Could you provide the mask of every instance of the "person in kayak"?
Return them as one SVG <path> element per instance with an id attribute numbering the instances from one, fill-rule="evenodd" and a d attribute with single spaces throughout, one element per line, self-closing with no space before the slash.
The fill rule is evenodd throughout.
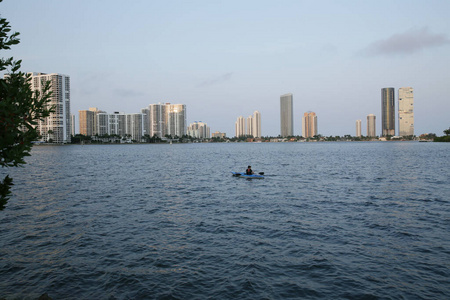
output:
<path id="1" fill-rule="evenodd" d="M 254 173 L 251 168 L 251 166 L 248 166 L 247 170 L 246 171 L 246 175 L 253 175 Z"/>

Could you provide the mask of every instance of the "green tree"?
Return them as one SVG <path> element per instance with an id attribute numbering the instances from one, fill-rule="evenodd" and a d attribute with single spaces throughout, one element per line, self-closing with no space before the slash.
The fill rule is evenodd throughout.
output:
<path id="1" fill-rule="evenodd" d="M 26 163 L 24 157 L 29 156 L 32 146 L 32 142 L 37 140 L 39 136 L 36 127 L 39 120 L 49 116 L 54 109 L 48 105 L 50 100 L 50 82 L 46 82 L 42 91 L 33 91 L 31 88 L 31 76 L 19 71 L 21 64 L 21 60 L 15 61 L 12 57 L 8 58 L 0 58 L 0 71 L 8 74 L 0 79 L 0 164 L 1 168 L 17 167 Z M 19 44 L 18 33 L 11 33 L 11 29 L 8 21 L 4 18 L 0 18 L 0 51 L 8 50 L 14 45 Z M 2 181 L 0 177 L 0 210 L 4 208 L 9 198 L 11 192 L 10 188 L 13 185 L 12 178 L 7 175 Z"/>

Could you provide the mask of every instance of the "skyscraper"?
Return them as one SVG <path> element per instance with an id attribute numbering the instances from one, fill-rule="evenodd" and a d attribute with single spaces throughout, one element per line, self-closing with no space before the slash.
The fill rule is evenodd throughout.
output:
<path id="1" fill-rule="evenodd" d="M 151 137 L 156 136 L 160 138 L 165 136 L 166 134 L 166 118 L 167 116 L 166 111 L 167 105 L 165 104 L 159 103 L 157 104 L 150 104 L 149 107 L 150 121 L 149 119 L 150 132 L 149 134 Z"/>
<path id="2" fill-rule="evenodd" d="M 395 92 L 394 88 L 383 88 L 381 91 L 382 116 L 382 136 L 395 136 Z"/>
<path id="3" fill-rule="evenodd" d="M 181 137 L 186 134 L 187 127 L 186 116 L 186 105 L 182 104 L 173 104 L 167 103 L 166 106 L 167 120 L 167 124 L 168 134 L 174 137 L 176 136 Z"/>
<path id="4" fill-rule="evenodd" d="M 246 120 L 246 135 L 249 136 L 253 136 L 253 130 L 254 132 L 253 125 L 253 117 L 251 114 Z"/>
<path id="5" fill-rule="evenodd" d="M 33 72 L 31 73 L 27 73 L 31 75 L 31 89 L 42 91 L 44 85 L 46 81 L 51 81 L 51 95 L 49 105 L 55 107 L 55 111 L 48 117 L 42 120 L 39 120 L 36 127 L 41 137 L 42 141 L 58 143 L 70 143 L 71 139 L 71 124 L 70 101 L 70 77 L 66 75 L 54 73 L 50 74 Z"/>
<path id="6" fill-rule="evenodd" d="M 262 134 L 261 133 L 261 115 L 259 111 L 255 111 L 253 115 L 253 120 L 252 118 L 253 123 L 252 127 L 253 129 L 252 133 L 253 137 L 258 138 L 260 138 Z"/>
<path id="7" fill-rule="evenodd" d="M 235 123 L 235 135 L 236 137 L 240 137 L 245 135 L 245 121 L 244 117 L 240 116 L 241 117 L 238 117 L 236 122 Z"/>
<path id="8" fill-rule="evenodd" d="M 281 137 L 285 137 L 292 136 L 294 135 L 293 112 L 293 96 L 290 92 L 289 94 L 282 95 L 280 98 L 280 113 L 281 133 Z"/>
<path id="9" fill-rule="evenodd" d="M 361 137 L 361 120 L 356 120 L 356 137 Z"/>
<path id="10" fill-rule="evenodd" d="M 308 138 L 316 136 L 318 132 L 317 123 L 317 117 L 315 113 L 313 112 L 305 112 L 303 117 L 302 118 L 302 135 L 304 138 Z"/>
<path id="11" fill-rule="evenodd" d="M 373 114 L 369 114 L 367 117 L 367 137 L 376 137 L 376 116 Z"/>
<path id="12" fill-rule="evenodd" d="M 401 136 L 414 136 L 414 104 L 413 87 L 404 87 L 399 89 L 398 95 L 399 99 L 398 104 L 398 112 L 399 134 Z"/>

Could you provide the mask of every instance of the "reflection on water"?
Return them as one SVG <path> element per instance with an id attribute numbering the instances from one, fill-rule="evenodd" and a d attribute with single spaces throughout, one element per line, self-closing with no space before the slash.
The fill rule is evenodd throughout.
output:
<path id="1" fill-rule="evenodd" d="M 445 144 L 389 142 L 385 143 L 328 143 L 137 145 L 36 147 L 25 168 L 10 170 L 15 181 L 14 194 L 6 210 L 0 213 L 0 296 L 9 299 L 36 298 L 46 291 L 53 299 L 97 298 L 178 298 L 182 299 L 235 298 L 443 298 L 450 293 L 449 284 L 449 172 L 444 163 L 449 160 L 450 151 Z M 232 177 L 230 171 L 243 171 L 248 164 L 257 172 L 266 172 L 265 180 L 248 180 Z"/>

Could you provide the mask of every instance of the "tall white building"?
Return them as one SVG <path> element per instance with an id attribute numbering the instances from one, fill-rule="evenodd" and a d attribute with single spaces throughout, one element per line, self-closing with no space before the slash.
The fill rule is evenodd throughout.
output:
<path id="1" fill-rule="evenodd" d="M 253 115 L 252 122 L 252 136 L 255 138 L 259 138 L 262 136 L 261 131 L 261 115 L 259 111 L 255 111 Z"/>
<path id="2" fill-rule="evenodd" d="M 133 141 L 141 142 L 142 140 L 144 128 L 143 130 L 143 114 L 139 113 L 133 113 L 131 114 L 127 114 L 126 117 L 126 133 Z"/>
<path id="3" fill-rule="evenodd" d="M 404 87 L 399 89 L 398 110 L 399 134 L 401 136 L 414 136 L 414 104 L 413 87 Z"/>
<path id="4" fill-rule="evenodd" d="M 246 135 L 249 136 L 253 136 L 254 131 L 253 124 L 253 116 L 251 115 L 246 118 Z"/>
<path id="5" fill-rule="evenodd" d="M 149 134 L 151 137 L 156 136 L 160 138 L 164 137 L 165 136 L 167 131 L 166 127 L 167 127 L 166 123 L 167 115 L 166 111 L 169 104 L 165 104 L 159 103 L 157 104 L 150 104 L 149 107 L 149 128 L 150 132 Z"/>
<path id="6" fill-rule="evenodd" d="M 280 112 L 281 132 L 281 136 L 284 137 L 293 136 L 294 134 L 293 105 L 293 96 L 290 92 L 289 94 L 282 95 L 280 98 Z"/>
<path id="7" fill-rule="evenodd" d="M 42 91 L 43 88 L 46 81 L 51 81 L 51 88 L 52 96 L 51 94 L 49 105 L 55 107 L 55 111 L 47 118 L 38 121 L 37 130 L 41 137 L 41 141 L 59 143 L 71 143 L 71 124 L 70 101 L 70 77 L 66 75 L 54 73 L 49 74 L 33 72 L 27 74 L 31 75 L 31 89 L 34 90 Z"/>
<path id="8" fill-rule="evenodd" d="M 196 121 L 196 122 L 190 124 L 187 130 L 187 135 L 192 137 L 197 138 L 203 139 L 206 138 L 210 138 L 210 127 L 205 123 Z"/>
<path id="9" fill-rule="evenodd" d="M 245 118 L 241 116 L 239 117 L 238 117 L 236 122 L 235 123 L 235 136 L 238 137 L 244 136 L 246 131 L 245 130 Z"/>
<path id="10" fill-rule="evenodd" d="M 123 112 L 115 112 L 112 114 L 108 114 L 108 134 L 111 135 L 116 135 L 120 137 L 124 137 L 127 133 L 127 127 L 126 129 L 127 123 L 126 114 Z"/>
<path id="11" fill-rule="evenodd" d="M 168 105 L 168 110 L 166 107 L 167 117 L 167 133 L 173 137 L 177 136 L 181 137 L 186 134 L 187 127 L 186 118 L 186 105 L 182 104 L 165 104 Z"/>
<path id="12" fill-rule="evenodd" d="M 361 120 L 356 120 L 356 137 L 361 137 Z"/>

